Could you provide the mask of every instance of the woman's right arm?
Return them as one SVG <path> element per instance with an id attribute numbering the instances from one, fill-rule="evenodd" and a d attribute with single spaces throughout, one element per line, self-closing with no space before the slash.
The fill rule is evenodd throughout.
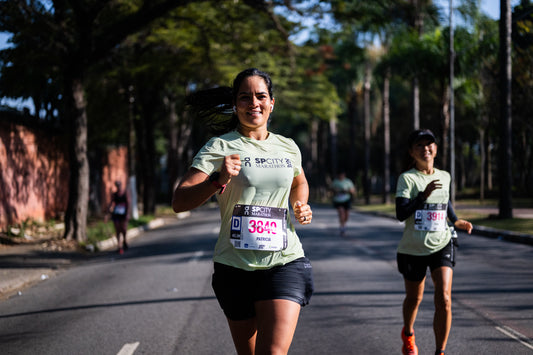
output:
<path id="1" fill-rule="evenodd" d="M 416 210 L 422 208 L 424 203 L 434 190 L 442 188 L 442 184 L 439 183 L 439 180 L 433 180 L 426 186 L 425 190 L 421 192 L 412 200 L 408 198 L 398 197 L 396 199 L 396 216 L 398 220 L 403 221 L 413 214 L 414 214 Z"/>
<path id="2" fill-rule="evenodd" d="M 415 213 L 415 211 L 423 206 L 425 199 L 421 191 L 416 198 L 411 200 L 412 199 L 401 197 L 396 197 L 396 216 L 399 221 L 404 221 L 410 216 Z"/>
<path id="3" fill-rule="evenodd" d="M 203 204 L 215 193 L 220 190 L 209 179 L 209 175 L 196 168 L 190 168 L 178 185 L 173 194 L 172 203 L 173 210 L 177 213 L 193 209 Z M 230 184 L 231 178 L 239 174 L 241 166 L 240 156 L 237 153 L 224 157 L 220 170 L 218 181 L 220 185 Z"/>
<path id="4" fill-rule="evenodd" d="M 172 203 L 173 210 L 177 213 L 193 209 L 201 205 L 205 202 L 215 193 L 220 190 L 210 182 L 207 174 L 195 168 L 190 168 L 178 185 L 173 194 Z"/>

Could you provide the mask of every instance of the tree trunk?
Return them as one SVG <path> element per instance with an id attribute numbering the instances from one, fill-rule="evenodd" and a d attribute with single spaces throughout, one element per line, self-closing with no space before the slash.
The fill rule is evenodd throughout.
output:
<path id="1" fill-rule="evenodd" d="M 359 126 L 357 122 L 357 92 L 354 83 L 350 91 L 350 96 L 348 104 L 348 115 L 350 134 L 351 139 L 356 140 L 357 135 Z M 356 163 L 358 159 L 357 148 L 356 144 L 349 144 L 349 160 L 347 168 L 347 176 L 356 177 Z"/>
<path id="2" fill-rule="evenodd" d="M 500 0 L 500 8 L 501 12 L 500 25 L 500 57 L 501 103 L 500 126 L 500 162 L 499 166 L 500 178 L 499 185 L 500 189 L 499 208 L 499 218 L 512 218 L 513 214 L 512 207 L 512 170 L 511 119 L 511 84 L 512 72 L 511 49 L 511 20 L 512 16 L 511 11 L 510 0 Z"/>
<path id="3" fill-rule="evenodd" d="M 318 121 L 317 125 L 318 129 L 317 133 L 318 153 L 318 159 L 317 164 L 314 168 L 315 173 L 318 181 L 317 186 L 319 186 L 319 195 L 318 195 L 321 200 L 327 197 L 328 187 L 330 180 L 328 179 L 329 173 L 332 169 L 331 163 L 327 153 L 330 145 L 330 135 L 329 131 L 330 127 L 328 121 L 317 119 L 315 116 L 314 120 Z"/>
<path id="4" fill-rule="evenodd" d="M 371 136 L 370 117 L 370 82 L 371 68 L 368 59 L 365 65 L 364 84 L 363 98 L 364 102 L 364 139 L 365 143 L 364 148 L 364 168 L 363 185 L 365 198 L 365 202 L 367 205 L 370 204 L 371 187 L 370 184 L 370 146 L 371 142 L 370 140 Z"/>
<path id="5" fill-rule="evenodd" d="M 419 85 L 418 74 L 415 74 L 412 83 L 412 93 L 413 115 L 413 130 L 417 130 L 420 129 L 420 100 Z M 424 4 L 419 0 L 409 0 L 410 3 L 414 11 L 410 25 L 418 34 L 419 37 L 421 37 L 423 33 L 424 20 L 422 8 Z"/>
<path id="6" fill-rule="evenodd" d="M 330 145 L 329 149 L 330 151 L 331 169 L 331 173 L 334 178 L 339 172 L 338 161 L 338 140 L 337 125 L 336 120 L 330 119 L 329 123 L 330 141 Z M 344 171 L 344 166 L 339 169 Z"/>
<path id="7" fill-rule="evenodd" d="M 449 170 L 449 166 L 453 164 L 450 159 L 453 154 L 449 154 L 450 150 L 449 151 L 448 134 L 450 127 L 451 114 L 450 109 L 450 87 L 446 84 L 443 91 L 442 108 L 442 114 L 443 120 L 442 127 L 443 131 L 442 136 L 442 141 L 439 148 L 439 154 L 441 155 L 442 165 L 442 170 Z"/>
<path id="8" fill-rule="evenodd" d="M 493 171 L 493 155 L 492 155 L 494 143 L 493 145 L 491 137 L 492 136 L 488 135 L 487 144 L 487 190 L 489 191 L 493 191 L 494 186 Z"/>
<path id="9" fill-rule="evenodd" d="M 128 159 L 129 189 L 131 205 L 131 217 L 134 221 L 139 219 L 138 206 L 137 185 L 136 168 L 136 141 L 135 126 L 134 122 L 135 118 L 134 101 L 135 103 L 134 89 L 134 85 L 128 85 L 128 123 L 129 127 L 128 142 Z"/>
<path id="10" fill-rule="evenodd" d="M 318 168 L 320 163 L 319 160 L 319 120 L 314 116 L 311 120 L 308 144 L 307 150 L 309 151 L 310 159 L 307 160 L 305 169 L 307 173 L 310 185 L 318 187 L 319 186 L 319 175 Z M 310 192 L 314 194 L 313 197 L 319 200 L 320 196 L 320 190 L 321 189 L 317 188 Z"/>
<path id="11" fill-rule="evenodd" d="M 484 122 L 478 127 L 480 146 L 480 193 L 479 198 L 482 203 L 485 198 L 485 192 L 486 172 L 485 174 L 486 168 L 486 159 L 487 159 L 486 155 L 485 134 L 486 126 Z M 486 120 L 481 120 L 484 121 Z"/>
<path id="12" fill-rule="evenodd" d="M 155 160 L 156 158 L 155 149 L 153 120 L 153 110 L 144 108 L 143 113 L 142 121 L 143 133 L 143 152 L 139 155 L 141 155 L 143 182 L 143 215 L 155 214 L 156 186 L 156 164 Z"/>
<path id="13" fill-rule="evenodd" d="M 69 104 L 72 108 L 72 121 L 70 124 L 70 141 L 69 146 L 70 166 L 69 193 L 68 204 L 65 219 L 65 229 L 64 238 L 70 240 L 74 239 L 79 242 L 85 241 L 87 236 L 86 232 L 89 191 L 89 166 L 87 152 L 87 120 L 85 94 L 82 80 L 79 78 L 74 78 L 69 84 L 72 97 Z"/>
<path id="14" fill-rule="evenodd" d="M 419 82 L 418 77 L 414 77 L 412 81 L 412 93 L 413 115 L 413 120 L 412 122 L 413 126 L 413 130 L 417 130 L 420 129 L 420 103 Z"/>
<path id="15" fill-rule="evenodd" d="M 390 103 L 389 99 L 390 95 L 390 83 L 391 71 L 390 67 L 386 69 L 383 85 L 383 114 L 384 136 L 384 160 L 383 191 L 383 203 L 387 204 L 391 204 L 390 191 L 391 193 L 390 178 Z"/>
<path id="16" fill-rule="evenodd" d="M 176 101 L 174 95 L 170 94 L 163 98 L 167 109 L 168 127 L 168 137 L 167 135 L 168 143 L 167 155 L 168 187 L 169 189 L 168 196 L 172 196 L 174 190 L 177 183 L 178 177 L 179 158 L 178 151 L 178 118 L 176 110 Z"/>

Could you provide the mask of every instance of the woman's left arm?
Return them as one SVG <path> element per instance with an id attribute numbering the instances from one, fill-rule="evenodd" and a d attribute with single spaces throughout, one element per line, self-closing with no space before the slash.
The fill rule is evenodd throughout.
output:
<path id="1" fill-rule="evenodd" d="M 312 210 L 308 204 L 309 190 L 309 186 L 303 170 L 300 174 L 294 178 L 292 184 L 289 198 L 293 209 L 296 220 L 301 224 L 307 224 L 311 223 L 312 217 Z"/>
<path id="2" fill-rule="evenodd" d="M 453 224 L 456 228 L 464 230 L 468 232 L 468 234 L 471 234 L 473 227 L 471 223 L 467 221 L 462 219 L 458 219 L 455 213 L 452 205 L 450 201 L 448 203 L 447 209 L 447 213 L 448 217 Z"/>

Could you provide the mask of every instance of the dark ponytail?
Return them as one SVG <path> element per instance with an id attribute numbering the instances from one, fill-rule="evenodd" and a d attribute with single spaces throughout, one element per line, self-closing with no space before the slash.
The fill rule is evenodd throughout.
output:
<path id="1" fill-rule="evenodd" d="M 210 133 L 217 136 L 228 132 L 235 129 L 238 124 L 238 120 L 232 109 L 233 103 L 232 89 L 229 87 L 218 87 L 199 91 L 189 95 L 186 99 L 186 103 L 191 113 L 202 121 L 207 129 Z"/>
<path id="2" fill-rule="evenodd" d="M 217 136 L 231 131 L 236 129 L 239 123 L 237 116 L 233 111 L 233 107 L 236 101 L 237 95 L 237 91 L 245 78 L 253 76 L 260 76 L 266 83 L 270 97 L 273 98 L 272 89 L 272 83 L 269 75 L 255 68 L 249 68 L 239 73 L 233 81 L 233 89 L 229 87 L 224 86 L 198 91 L 187 96 L 186 103 L 190 112 L 202 121 L 209 132 L 213 135 Z"/>

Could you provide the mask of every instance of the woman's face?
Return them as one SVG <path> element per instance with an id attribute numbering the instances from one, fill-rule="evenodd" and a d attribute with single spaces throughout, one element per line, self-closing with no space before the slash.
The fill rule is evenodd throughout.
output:
<path id="1" fill-rule="evenodd" d="M 414 143 L 409 151 L 409 153 L 416 163 L 424 163 L 433 162 L 436 156 L 437 152 L 437 144 L 430 139 L 426 139 L 424 138 Z"/>
<path id="2" fill-rule="evenodd" d="M 248 130 L 255 130 L 263 128 L 266 128 L 267 123 L 274 104 L 274 99 L 271 99 L 269 95 L 267 86 L 263 78 L 256 76 L 252 76 L 243 80 L 238 91 L 235 105 L 236 107 L 236 111 L 241 127 Z"/>

